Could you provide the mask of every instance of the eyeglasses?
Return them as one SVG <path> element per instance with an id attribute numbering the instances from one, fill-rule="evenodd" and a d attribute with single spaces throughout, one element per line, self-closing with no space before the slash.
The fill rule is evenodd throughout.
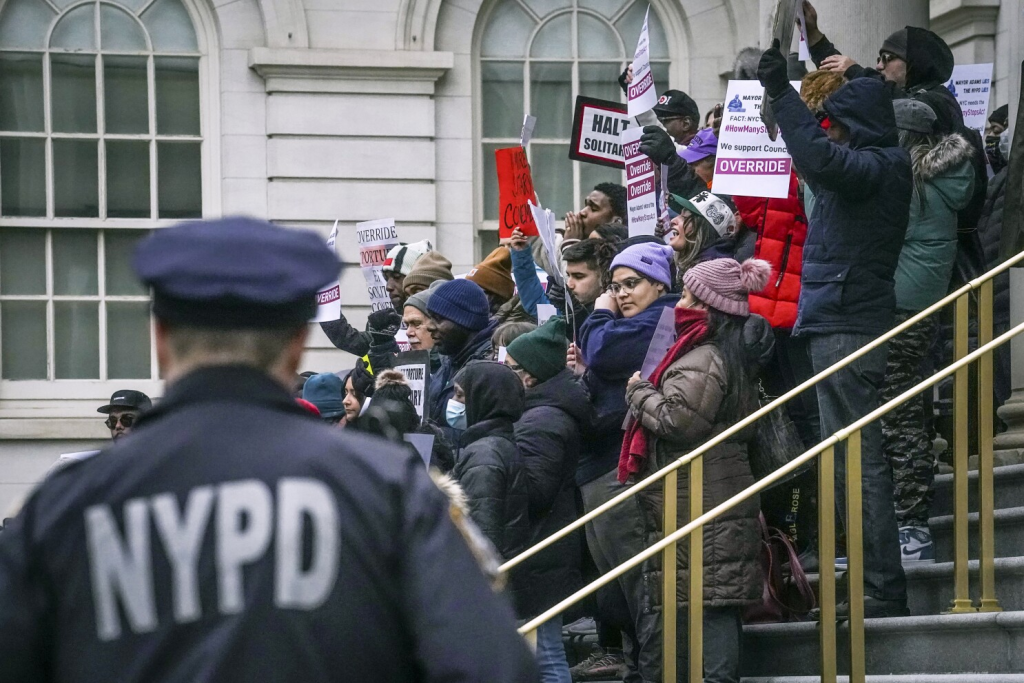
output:
<path id="1" fill-rule="evenodd" d="M 878 59 L 878 62 L 882 64 L 883 67 L 888 65 L 892 61 L 901 59 L 900 57 L 892 53 L 888 52 L 880 52 Z"/>
<path id="2" fill-rule="evenodd" d="M 612 294 L 617 296 L 621 293 L 630 294 L 642 283 L 647 281 L 647 279 L 642 277 L 636 277 L 632 278 L 629 278 L 620 283 L 612 282 L 609 286 L 609 290 Z"/>
<path id="3" fill-rule="evenodd" d="M 517 373 L 524 370 L 522 366 L 517 364 L 511 363 L 506 360 L 505 363 L 506 367 Z"/>
<path id="4" fill-rule="evenodd" d="M 107 418 L 105 422 L 106 428 L 114 430 L 119 422 L 127 429 L 132 427 L 136 419 L 136 415 L 132 413 L 126 413 L 116 417 L 112 415 Z"/>

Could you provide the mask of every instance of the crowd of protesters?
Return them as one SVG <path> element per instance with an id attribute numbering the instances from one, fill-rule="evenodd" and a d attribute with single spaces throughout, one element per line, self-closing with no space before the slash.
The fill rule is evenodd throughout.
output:
<path id="1" fill-rule="evenodd" d="M 585 578 L 607 572 L 661 539 L 664 499 L 659 483 L 498 577 L 495 568 L 741 420 L 770 397 L 781 395 L 941 299 L 951 288 L 994 265 L 1000 239 L 1008 150 L 1007 106 L 995 109 L 985 138 L 965 127 L 959 106 L 944 85 L 954 66 L 951 50 L 936 34 L 913 26 L 898 30 L 883 41 L 875 68 L 858 65 L 821 33 L 814 7 L 805 1 L 806 33 L 816 70 L 803 77 L 799 92 L 791 87 L 794 63 L 775 44 L 744 68 L 761 82 L 794 162 L 787 197 L 771 198 L 712 194 L 721 105 L 702 119 L 695 101 L 680 90 L 666 90 L 653 111 L 661 124 L 645 126 L 641 150 L 668 170 L 667 215 L 655 236 L 629 237 L 625 187 L 603 182 L 582 198 L 582 210 L 565 215 L 552 260 L 541 241 L 519 230 L 463 276 L 426 240 L 393 247 L 383 267 L 392 308 L 372 313 L 363 332 L 343 317 L 320 325 L 333 345 L 360 358 L 352 368 L 296 377 L 295 400 L 331 426 L 402 440 L 411 433 L 432 437 L 425 461 L 467 524 L 479 564 L 507 591 L 519 619 L 532 618 L 581 587 Z M 868 617 L 908 615 L 903 565 L 935 559 L 928 521 L 936 464 L 934 406 L 922 395 L 862 430 L 865 613 Z M 746 500 L 704 527 L 705 681 L 739 682 L 743 614 L 763 597 L 761 515 L 789 535 L 807 572 L 832 559 L 817 557 L 814 471 L 807 471 L 782 486 Z M 570 670 L 559 616 L 538 628 L 536 657 L 545 683 L 578 680 L 662 681 L 661 554 L 600 590 L 590 607 L 599 647 Z M 935 314 L 791 400 L 785 409 L 807 449 L 918 383 L 943 361 L 945 322 Z M 752 484 L 751 431 L 742 431 L 704 455 L 703 510 L 716 506 Z M 410 384 L 394 367 L 402 329 L 412 351 L 428 352 L 429 380 L 419 415 Z M 125 435 L 150 398 L 136 392 L 117 392 L 101 410 L 115 440 Z M 679 547 L 678 680 L 686 679 L 688 545 Z M 677 340 L 653 368 L 644 368 L 648 347 L 669 311 Z M 680 468 L 677 505 L 681 524 L 689 513 L 689 469 Z M 998 280 L 996 330 L 1008 326 L 1007 282 Z M 1008 358 L 997 355 L 996 398 L 1008 397 Z M 553 305 L 558 314 L 538 326 L 539 305 Z M 837 446 L 837 479 L 846 476 L 842 448 Z M 837 508 L 844 509 L 844 486 L 837 486 Z"/>

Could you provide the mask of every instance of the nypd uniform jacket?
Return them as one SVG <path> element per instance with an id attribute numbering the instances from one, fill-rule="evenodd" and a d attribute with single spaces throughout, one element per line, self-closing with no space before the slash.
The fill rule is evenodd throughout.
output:
<path id="1" fill-rule="evenodd" d="M 340 432 L 310 418 L 269 376 L 240 366 L 198 370 L 175 383 L 165 401 L 141 420 L 131 435 L 97 456 L 58 473 L 41 486 L 0 536 L 0 682 L 25 683 L 37 681 L 115 682 L 440 681 L 535 681 L 533 658 L 516 632 L 510 607 L 490 591 L 458 531 L 449 520 L 447 502 L 427 476 L 418 458 L 375 439 Z"/>

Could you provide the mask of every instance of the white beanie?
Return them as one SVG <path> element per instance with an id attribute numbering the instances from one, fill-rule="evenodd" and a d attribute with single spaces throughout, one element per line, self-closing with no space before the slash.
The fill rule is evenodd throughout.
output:
<path id="1" fill-rule="evenodd" d="M 432 251 L 432 245 L 428 239 L 405 245 L 397 245 L 390 250 L 382 267 L 383 272 L 396 272 L 401 275 L 408 275 L 417 260 L 426 253 Z"/>

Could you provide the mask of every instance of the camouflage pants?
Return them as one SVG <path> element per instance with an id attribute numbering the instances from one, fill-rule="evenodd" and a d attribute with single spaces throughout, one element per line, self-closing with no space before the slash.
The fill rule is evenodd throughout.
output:
<path id="1" fill-rule="evenodd" d="M 925 411 L 925 397 L 923 392 L 881 418 L 884 452 L 893 470 L 896 514 L 899 526 L 927 526 L 930 504 L 933 494 L 935 459 Z M 937 332 L 937 319 L 933 315 L 890 340 L 885 377 L 880 396 L 884 404 L 925 379 L 925 362 L 928 351 Z M 897 311 L 897 325 L 907 320 L 913 314 Z"/>

